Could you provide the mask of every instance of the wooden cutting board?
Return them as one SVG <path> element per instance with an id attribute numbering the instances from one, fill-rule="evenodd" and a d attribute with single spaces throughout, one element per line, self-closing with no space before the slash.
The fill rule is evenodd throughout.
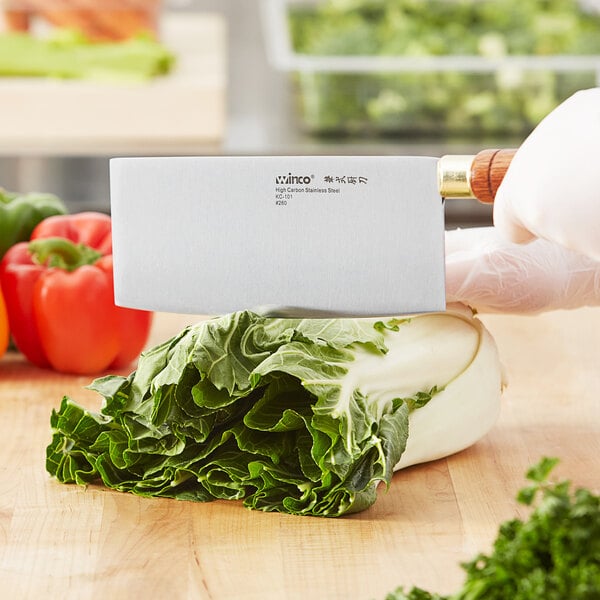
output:
<path id="1" fill-rule="evenodd" d="M 0 579 L 3 597 L 64 599 L 127 598 L 289 600 L 302 598 L 380 600 L 398 585 L 417 585 L 446 594 L 457 589 L 463 576 L 457 563 L 489 548 L 501 521 L 523 513 L 513 500 L 527 468 L 544 454 L 562 458 L 556 475 L 570 477 L 575 484 L 600 489 L 600 309 L 583 309 L 534 317 L 487 316 L 482 318 L 496 339 L 509 378 L 499 423 L 485 439 L 458 455 L 396 473 L 389 491 L 381 490 L 377 503 L 364 513 L 336 520 L 252 512 L 235 502 L 192 503 L 165 499 L 144 499 L 94 486 L 85 489 L 51 481 L 44 469 L 44 450 L 50 438 L 49 415 L 65 393 L 95 409 L 99 399 L 84 387 L 90 378 L 61 375 L 29 366 L 15 353 L 0 360 Z M 194 317 L 158 314 L 150 344 L 175 334 Z"/>

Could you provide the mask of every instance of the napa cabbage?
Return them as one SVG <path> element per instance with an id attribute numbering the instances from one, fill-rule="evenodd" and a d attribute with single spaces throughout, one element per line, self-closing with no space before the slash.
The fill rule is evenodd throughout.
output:
<path id="1" fill-rule="evenodd" d="M 176 336 L 142 354 L 136 371 L 127 376 L 108 376 L 95 380 L 89 387 L 103 396 L 102 410 L 94 413 L 66 396 L 50 418 L 54 436 L 47 450 L 47 470 L 61 482 L 83 484 L 100 481 L 110 488 L 142 495 L 201 501 L 217 499 L 241 500 L 249 508 L 305 515 L 336 516 L 366 509 L 376 501 L 378 483 L 389 484 L 395 469 L 446 456 L 470 446 L 488 432 L 497 418 L 502 384 L 501 370 L 495 343 L 480 321 L 468 310 L 390 319 L 271 319 L 246 310 L 190 325 Z"/>

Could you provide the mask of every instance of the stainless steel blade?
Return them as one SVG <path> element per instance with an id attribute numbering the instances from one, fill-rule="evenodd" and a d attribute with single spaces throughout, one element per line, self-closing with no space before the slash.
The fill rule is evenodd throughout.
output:
<path id="1" fill-rule="evenodd" d="M 150 310 L 199 314 L 218 314 L 248 308 L 290 316 L 362 316 L 404 314 L 445 309 L 444 262 L 444 210 L 437 184 L 437 159 L 426 157 L 290 156 L 286 157 L 179 157 L 111 159 L 110 170 L 116 304 Z"/>

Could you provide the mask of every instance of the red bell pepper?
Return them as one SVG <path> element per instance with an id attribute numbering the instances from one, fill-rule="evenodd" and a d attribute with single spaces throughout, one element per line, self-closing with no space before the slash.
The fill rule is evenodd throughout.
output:
<path id="1" fill-rule="evenodd" d="M 34 229 L 30 242 L 18 243 L 10 248 L 0 263 L 0 280 L 5 299 L 11 333 L 16 346 L 32 364 L 68 373 L 89 374 L 126 366 L 138 357 L 147 340 L 151 325 L 152 313 L 115 306 L 112 270 L 112 252 L 111 221 L 108 215 L 88 212 L 47 218 Z"/>
<path id="2" fill-rule="evenodd" d="M 9 340 L 8 318 L 6 312 L 4 300 L 2 293 L 0 288 L 0 358 L 4 355 L 8 346 Z"/>

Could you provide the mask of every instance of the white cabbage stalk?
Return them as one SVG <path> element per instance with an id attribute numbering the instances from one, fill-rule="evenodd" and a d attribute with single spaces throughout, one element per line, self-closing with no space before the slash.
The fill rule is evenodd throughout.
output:
<path id="1" fill-rule="evenodd" d="M 500 410 L 501 393 L 505 382 L 497 348 L 494 339 L 479 319 L 475 318 L 467 307 L 454 306 L 446 314 L 422 316 L 423 326 L 430 329 L 432 347 L 427 357 L 416 340 L 415 347 L 420 347 L 419 358 L 420 371 L 427 372 L 428 367 L 434 371 L 441 369 L 455 369 L 455 375 L 441 392 L 436 395 L 424 406 L 409 415 L 409 435 L 406 448 L 394 470 L 437 459 L 453 454 L 469 447 L 486 435 L 496 423 Z"/>

